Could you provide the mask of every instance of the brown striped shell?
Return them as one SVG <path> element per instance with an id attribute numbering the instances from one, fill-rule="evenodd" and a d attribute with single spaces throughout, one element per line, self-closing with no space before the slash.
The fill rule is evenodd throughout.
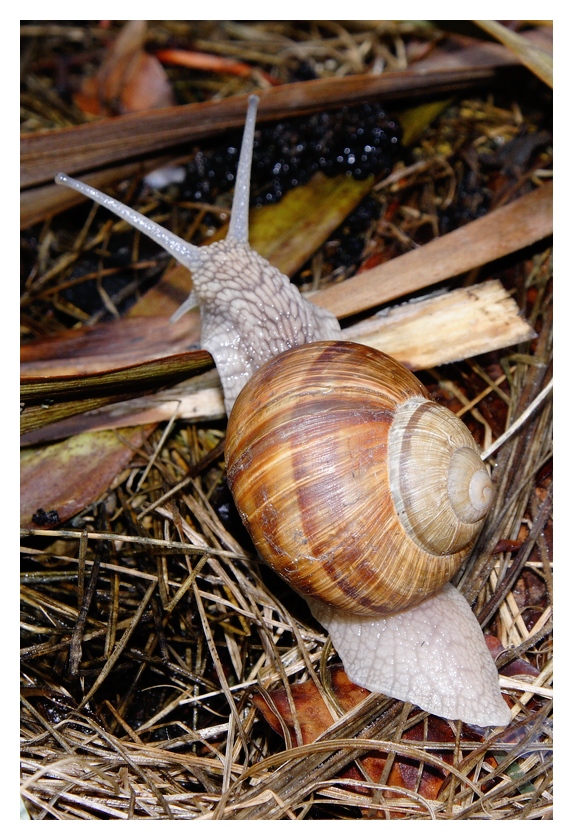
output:
<path id="1" fill-rule="evenodd" d="M 397 361 L 374 349 L 345 341 L 308 343 L 275 357 L 258 370 L 242 390 L 229 417 L 226 448 L 228 481 L 240 514 L 260 555 L 297 590 L 355 615 L 389 615 L 419 602 L 450 580 L 475 542 L 493 493 L 489 473 L 466 426 L 448 410 L 432 402 L 418 379 Z"/>

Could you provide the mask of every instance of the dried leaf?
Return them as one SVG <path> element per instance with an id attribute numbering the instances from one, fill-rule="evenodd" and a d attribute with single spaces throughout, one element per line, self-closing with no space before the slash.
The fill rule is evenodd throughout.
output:
<path id="1" fill-rule="evenodd" d="M 143 49 L 147 32 L 146 21 L 132 20 L 125 25 L 117 39 L 109 48 L 99 70 L 96 75 L 85 79 L 80 92 L 74 98 L 75 103 L 85 112 L 93 115 L 112 116 L 168 107 L 175 104 L 168 78 L 160 62 L 153 56 L 146 53 Z"/>
<path id="2" fill-rule="evenodd" d="M 518 657 L 499 669 L 499 673 L 508 677 L 523 675 L 534 677 L 538 677 L 541 672 L 525 659 Z M 495 660 L 506 650 L 497 637 L 490 634 L 485 634 L 485 640 L 492 656 Z"/>
<path id="3" fill-rule="evenodd" d="M 529 42 L 526 38 L 504 26 L 499 21 L 491 20 L 474 20 L 475 23 L 503 44 L 510 50 L 518 56 L 519 60 L 551 88 L 553 87 L 553 57 L 547 51 Z"/>
<path id="4" fill-rule="evenodd" d="M 314 682 L 310 680 L 290 687 L 304 743 L 312 743 L 333 724 L 332 717 Z M 421 773 L 418 763 L 401 756 L 394 761 L 386 783 L 392 787 L 413 790 L 430 799 L 435 799 L 446 775 L 434 767 L 424 767 Z M 403 739 L 417 741 L 428 740 L 444 743 L 445 750 L 437 754 L 448 763 L 453 763 L 453 750 L 454 736 L 451 729 L 445 721 L 431 716 L 428 720 L 426 732 L 422 722 L 404 732 Z M 347 712 L 366 698 L 371 693 L 352 683 L 341 666 L 333 666 L 329 671 L 333 695 L 343 711 Z M 370 780 L 378 783 L 384 770 L 388 756 L 386 752 L 371 751 L 359 761 Z M 285 690 L 281 688 L 268 693 L 290 734 L 296 744 L 296 732 Z M 261 695 L 254 695 L 253 702 L 267 722 L 279 735 L 283 735 L 283 728 L 276 713 Z M 364 779 L 364 773 L 354 765 L 341 772 L 342 778 Z M 384 794 L 389 798 L 397 798 L 400 793 Z M 367 789 L 358 787 L 358 792 L 367 793 Z M 394 817 L 400 816 L 398 812 L 393 812 Z"/>
<path id="5" fill-rule="evenodd" d="M 152 425 L 133 429 L 124 429 L 121 434 L 111 431 L 86 433 L 52 445 L 21 450 L 21 526 L 27 528 L 34 526 L 33 517 L 38 510 L 55 511 L 60 522 L 64 521 L 74 515 L 93 502 L 108 489 L 114 478 L 128 465 L 134 453 L 156 426 Z"/>
<path id="6" fill-rule="evenodd" d="M 333 719 L 316 686 L 312 679 L 291 686 L 291 691 L 301 729 L 304 743 L 311 743 L 333 724 Z M 346 712 L 355 706 L 371 693 L 368 690 L 360 687 L 350 681 L 342 667 L 338 666 L 329 671 L 332 683 L 332 689 L 341 708 Z M 285 690 L 282 688 L 268 692 L 282 719 L 286 724 L 294 743 L 296 743 L 296 730 Z M 269 724 L 279 735 L 283 735 L 283 729 L 277 716 L 261 695 L 254 694 L 253 702 L 262 713 Z"/>

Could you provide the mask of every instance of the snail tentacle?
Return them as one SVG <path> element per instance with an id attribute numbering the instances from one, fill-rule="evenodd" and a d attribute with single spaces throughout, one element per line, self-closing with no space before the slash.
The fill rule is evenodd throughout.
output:
<path id="1" fill-rule="evenodd" d="M 199 248 L 187 242 L 175 234 L 119 201 L 109 196 L 97 189 L 64 173 L 59 173 L 55 178 L 56 183 L 71 188 L 96 202 L 107 209 L 150 238 L 163 248 L 180 263 L 193 272 L 199 264 Z"/>

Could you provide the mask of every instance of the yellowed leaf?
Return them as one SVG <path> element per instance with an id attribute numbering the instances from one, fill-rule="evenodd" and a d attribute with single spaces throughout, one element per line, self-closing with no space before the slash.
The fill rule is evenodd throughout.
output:
<path id="1" fill-rule="evenodd" d="M 55 511 L 60 522 L 68 519 L 96 500 L 109 487 L 115 476 L 128 465 L 134 453 L 156 426 L 149 426 L 123 429 L 121 434 L 113 431 L 88 432 L 48 446 L 30 448 L 21 450 L 21 526 L 25 528 L 35 527 L 33 516 L 40 510 L 47 512 Z"/>

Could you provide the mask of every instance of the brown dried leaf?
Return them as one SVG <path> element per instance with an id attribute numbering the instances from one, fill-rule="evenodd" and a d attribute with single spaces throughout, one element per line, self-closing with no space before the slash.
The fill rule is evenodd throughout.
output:
<path id="1" fill-rule="evenodd" d="M 540 671 L 528 661 L 520 657 L 513 660 L 499 669 L 499 673 L 508 677 L 513 677 L 523 675 L 537 677 L 540 675 Z M 504 653 L 505 649 L 497 637 L 490 634 L 485 634 L 486 643 L 490 652 L 495 659 Z"/>
<path id="2" fill-rule="evenodd" d="M 292 685 L 291 690 L 304 743 L 311 743 L 333 724 L 333 720 L 313 681 L 309 680 L 303 683 Z M 434 767 L 425 767 L 421 773 L 418 763 L 407 758 L 401 757 L 394 761 L 386 783 L 391 787 L 415 790 L 427 798 L 435 800 L 446 775 Z M 445 721 L 430 715 L 424 731 L 424 723 L 417 724 L 406 731 L 402 736 L 404 740 L 443 742 L 446 749 L 438 755 L 448 763 L 453 763 L 453 752 L 454 736 L 451 729 Z M 358 705 L 370 692 L 351 682 L 341 666 L 335 666 L 329 669 L 332 691 L 342 710 L 346 712 Z M 281 688 L 268 693 L 291 736 L 296 743 L 296 732 L 285 690 Z M 379 782 L 388 757 L 386 752 L 372 751 L 363 757 L 360 762 L 363 769 L 372 781 Z M 253 702 L 268 723 L 279 735 L 283 735 L 283 728 L 277 715 L 261 695 L 254 695 Z M 360 780 L 364 779 L 364 775 L 358 767 L 354 765 L 341 773 L 342 777 Z M 368 793 L 367 789 L 357 788 L 361 793 Z M 401 795 L 397 791 L 394 796 Z"/>
<path id="3" fill-rule="evenodd" d="M 52 445 L 21 450 L 21 527 L 28 528 L 34 527 L 33 517 L 39 509 L 46 511 L 55 511 L 60 522 L 71 517 L 93 502 L 108 488 L 115 477 L 128 465 L 136 450 L 156 426 L 151 425 L 132 429 L 124 429 L 121 434 L 111 431 L 86 433 Z"/>
<path id="4" fill-rule="evenodd" d="M 304 743 L 312 743 L 321 734 L 332 725 L 333 719 L 316 686 L 312 680 L 290 686 L 301 728 Z M 333 691 L 343 711 L 349 711 L 371 693 L 351 682 L 340 665 L 330 670 Z M 296 742 L 296 734 L 292 715 L 285 690 L 281 688 L 269 693 L 279 713 L 286 724 L 294 742 Z M 283 735 L 283 729 L 277 716 L 261 695 L 254 695 L 253 702 L 263 715 L 271 727 L 279 734 Z"/>
<path id="5" fill-rule="evenodd" d="M 117 39 L 109 48 L 99 70 L 96 75 L 85 79 L 80 93 L 74 97 L 75 103 L 86 113 L 101 116 L 113 116 L 172 106 L 174 105 L 174 99 L 166 73 L 158 60 L 143 50 L 148 28 L 144 20 L 131 20 L 125 25 Z"/>
<path id="6" fill-rule="evenodd" d="M 21 377 L 60 376 L 82 375 L 113 370 L 130 365 L 138 365 L 170 355 L 181 354 L 197 349 L 200 339 L 200 319 L 197 311 L 187 313 L 175 323 L 170 323 L 166 317 L 155 316 L 141 317 L 128 317 L 88 327 L 66 330 L 54 336 L 30 342 L 21 348 Z M 186 270 L 188 288 L 190 275 Z"/>

